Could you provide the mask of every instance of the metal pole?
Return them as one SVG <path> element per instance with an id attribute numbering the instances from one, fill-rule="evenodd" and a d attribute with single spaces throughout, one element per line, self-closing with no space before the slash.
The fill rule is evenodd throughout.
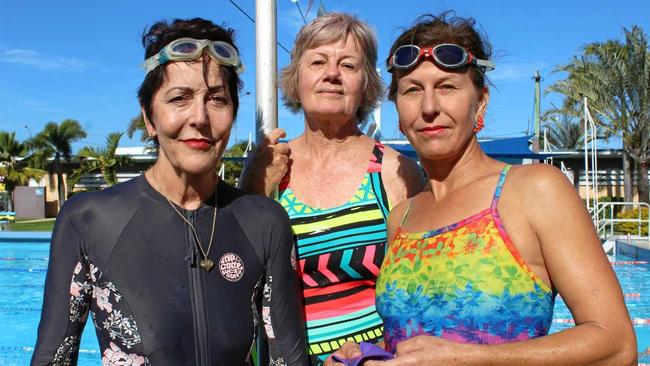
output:
<path id="1" fill-rule="evenodd" d="M 539 150 L 540 122 L 540 117 L 541 89 L 540 83 L 542 78 L 537 70 L 534 77 L 535 84 L 534 105 L 534 132 L 533 151 L 537 153 Z"/>
<path id="2" fill-rule="evenodd" d="M 590 184 L 589 162 L 588 151 L 588 129 L 587 106 L 587 98 L 583 96 L 583 104 L 584 112 L 583 110 L 584 126 L 584 155 L 585 170 L 586 192 L 586 199 L 587 207 L 588 211 L 591 211 L 590 192 L 591 185 Z"/>
<path id="3" fill-rule="evenodd" d="M 277 48 L 276 21 L 277 13 L 275 0 L 256 0 L 256 104 L 256 143 L 259 145 L 264 139 L 265 135 L 278 126 L 277 120 L 278 112 L 277 81 Z"/>
<path id="4" fill-rule="evenodd" d="M 277 68 L 277 46 L 276 21 L 277 15 L 276 0 L 256 0 L 256 118 L 256 142 L 258 147 L 264 141 L 265 135 L 278 126 Z M 265 366 L 269 364 L 268 345 L 262 326 L 257 342 L 257 366 Z"/>

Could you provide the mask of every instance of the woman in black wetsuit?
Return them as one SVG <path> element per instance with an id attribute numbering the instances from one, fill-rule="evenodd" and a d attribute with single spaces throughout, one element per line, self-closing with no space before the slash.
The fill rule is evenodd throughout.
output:
<path id="1" fill-rule="evenodd" d="M 233 32 L 202 19 L 155 23 L 144 36 L 146 76 L 139 91 L 139 98 L 148 132 L 159 148 L 158 161 L 144 175 L 100 192 L 77 195 L 68 201 L 58 216 L 52 239 L 42 315 L 32 365 L 76 365 L 81 333 L 90 312 L 98 336 L 103 365 L 245 365 L 253 363 L 251 353 L 259 324 L 265 331 L 272 365 L 306 365 L 303 324 L 291 234 L 286 213 L 280 205 L 262 196 L 247 195 L 221 181 L 216 174 L 216 168 L 226 146 L 237 111 L 241 64 L 232 39 Z"/>

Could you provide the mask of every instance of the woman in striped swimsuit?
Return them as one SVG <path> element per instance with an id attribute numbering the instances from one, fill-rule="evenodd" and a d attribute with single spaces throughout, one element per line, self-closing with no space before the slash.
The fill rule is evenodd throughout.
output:
<path id="1" fill-rule="evenodd" d="M 389 96 L 397 105 L 400 126 L 418 154 L 429 181 L 425 190 L 393 209 L 388 222 L 389 247 L 377 281 L 377 310 L 383 320 L 386 350 L 397 353 L 395 359 L 386 362 L 368 361 L 363 366 L 435 365 L 636 365 L 635 337 L 619 285 L 603 251 L 587 211 L 571 185 L 559 170 L 544 164 L 511 166 L 490 158 L 480 148 L 475 135 L 482 126 L 489 98 L 484 73 L 495 67 L 489 60 L 490 48 L 474 28 L 475 20 L 442 15 L 424 17 L 398 38 L 392 47 L 388 65 L 392 75 Z M 573 313 L 576 327 L 547 336 L 552 319 L 554 300 L 558 292 Z M 346 344 L 344 357 L 354 356 L 354 347 Z"/>
<path id="2" fill-rule="evenodd" d="M 298 34 L 290 63 L 282 72 L 282 85 L 285 103 L 296 112 L 302 110 L 305 117 L 305 132 L 287 144 L 278 144 L 277 140 L 284 131 L 276 130 L 269 137 L 269 142 L 259 147 L 242 177 L 242 187 L 248 190 L 268 194 L 279 185 L 279 201 L 288 212 L 297 242 L 297 256 L 302 279 L 309 352 L 313 366 L 321 363 L 328 355 L 349 340 L 376 342 L 382 339 L 383 326 L 375 308 L 375 280 L 386 251 L 386 218 L 391 207 L 423 189 L 423 178 L 415 162 L 361 133 L 357 124 L 367 119 L 383 94 L 383 85 L 376 70 L 377 48 L 374 34 L 366 24 L 351 16 L 338 13 L 329 13 L 304 26 Z"/>

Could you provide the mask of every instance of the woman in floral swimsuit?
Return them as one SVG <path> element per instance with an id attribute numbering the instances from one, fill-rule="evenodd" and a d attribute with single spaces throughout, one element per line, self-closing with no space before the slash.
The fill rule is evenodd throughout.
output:
<path id="1" fill-rule="evenodd" d="M 82 331 L 90 313 L 98 337 L 103 365 L 176 365 L 252 365 L 252 350 L 259 326 L 265 330 L 272 365 L 306 365 L 304 331 L 291 230 L 286 212 L 280 205 L 265 197 L 245 194 L 220 180 L 215 170 L 227 143 L 238 105 L 240 62 L 231 31 L 199 18 L 155 23 L 143 37 L 146 53 L 146 76 L 138 94 L 147 130 L 159 148 L 157 162 L 143 175 L 100 192 L 79 194 L 66 203 L 57 220 L 52 239 L 42 315 L 32 365 L 76 365 Z"/>
<path id="2" fill-rule="evenodd" d="M 559 170 L 544 164 L 511 166 L 490 158 L 480 148 L 475 134 L 483 127 L 489 96 L 484 73 L 495 67 L 490 60 L 490 47 L 474 28 L 475 21 L 447 15 L 422 17 L 394 42 L 387 63 L 392 74 L 389 96 L 397 105 L 400 127 L 417 152 L 429 182 L 423 191 L 399 205 L 391 212 L 388 222 L 389 247 L 377 280 L 376 307 L 384 322 L 385 347 L 397 356 L 387 362 L 367 361 L 363 366 L 432 365 L 636 365 L 635 337 L 619 285 L 603 251 L 587 211 L 572 186 Z M 547 336 L 552 319 L 554 299 L 558 292 L 573 313 L 576 327 Z M 355 346 L 349 344 L 339 355 L 354 356 Z"/>

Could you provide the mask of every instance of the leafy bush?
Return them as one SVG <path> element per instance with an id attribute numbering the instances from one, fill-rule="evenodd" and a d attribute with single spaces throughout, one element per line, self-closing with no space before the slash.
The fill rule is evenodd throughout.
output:
<path id="1" fill-rule="evenodd" d="M 639 234 L 638 227 L 639 226 L 637 222 L 620 222 L 615 224 L 615 231 L 618 233 L 637 235 Z M 639 215 L 639 209 L 637 208 L 627 210 L 623 210 L 616 215 L 616 219 L 638 219 Z M 641 207 L 641 220 L 648 220 L 648 207 Z M 648 235 L 648 227 L 647 223 L 641 222 L 641 235 Z"/>

